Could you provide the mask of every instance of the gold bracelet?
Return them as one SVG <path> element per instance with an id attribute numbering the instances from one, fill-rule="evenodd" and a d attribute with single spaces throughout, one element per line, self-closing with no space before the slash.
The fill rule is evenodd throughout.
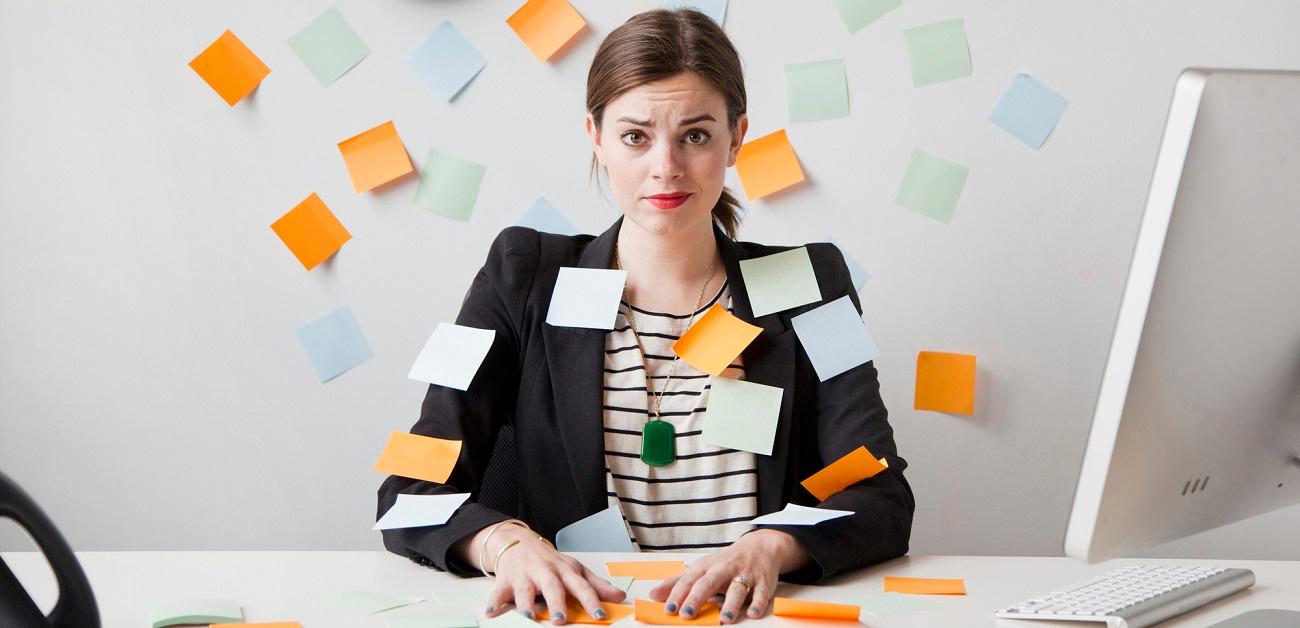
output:
<path id="1" fill-rule="evenodd" d="M 489 573 L 487 569 L 486 557 L 487 548 L 492 537 L 499 528 L 507 524 L 512 524 L 519 525 L 531 531 L 531 528 L 525 523 L 516 519 L 508 519 L 492 525 L 485 536 L 483 541 L 479 549 L 478 555 L 480 570 L 484 576 L 490 579 L 494 578 L 494 575 Z"/>
<path id="2" fill-rule="evenodd" d="M 509 549 L 520 543 L 520 539 L 512 539 L 497 551 L 493 563 L 492 573 L 494 577 L 503 554 Z"/>

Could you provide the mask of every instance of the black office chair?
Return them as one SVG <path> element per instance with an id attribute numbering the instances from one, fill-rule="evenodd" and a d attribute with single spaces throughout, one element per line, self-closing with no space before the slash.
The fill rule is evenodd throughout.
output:
<path id="1" fill-rule="evenodd" d="M 32 499 L 4 474 L 0 472 L 0 518 L 12 518 L 33 538 L 53 570 L 59 589 L 59 598 L 49 616 L 44 616 L 20 582 L 0 557 L 0 626 L 31 628 L 97 628 L 101 626 L 97 605 L 87 579 L 75 555 L 49 518 L 42 512 Z"/>

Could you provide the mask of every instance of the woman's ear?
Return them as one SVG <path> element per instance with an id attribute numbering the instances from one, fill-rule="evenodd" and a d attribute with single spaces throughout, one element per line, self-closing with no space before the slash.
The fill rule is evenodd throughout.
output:
<path id="1" fill-rule="evenodd" d="M 585 127 L 592 143 L 593 150 L 599 163 L 603 165 L 604 160 L 603 155 L 603 148 L 601 144 L 601 140 L 599 130 L 591 113 L 588 113 L 585 118 Z"/>
<path id="2" fill-rule="evenodd" d="M 736 127 L 732 135 L 728 156 L 727 166 L 730 167 L 735 165 L 740 148 L 743 144 L 744 138 L 747 132 L 748 124 L 747 114 L 741 113 L 738 117 Z"/>

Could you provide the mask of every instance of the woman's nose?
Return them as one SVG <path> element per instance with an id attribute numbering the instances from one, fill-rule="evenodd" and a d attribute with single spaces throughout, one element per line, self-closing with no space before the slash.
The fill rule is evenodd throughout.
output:
<path id="1" fill-rule="evenodd" d="M 656 179 L 671 179 L 680 177 L 682 173 L 681 161 L 676 149 L 674 146 L 661 144 L 655 150 L 652 174 Z"/>

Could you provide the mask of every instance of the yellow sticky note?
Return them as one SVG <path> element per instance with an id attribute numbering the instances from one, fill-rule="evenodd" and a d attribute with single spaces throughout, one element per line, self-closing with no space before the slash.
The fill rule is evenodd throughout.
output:
<path id="1" fill-rule="evenodd" d="M 255 89 L 270 72 L 268 67 L 230 31 L 226 30 L 218 39 L 187 64 L 232 107 Z"/>
<path id="2" fill-rule="evenodd" d="M 732 362 L 761 332 L 762 328 L 748 323 L 731 314 L 722 305 L 715 303 L 673 344 L 673 350 L 682 359 L 695 368 L 718 377 Z"/>
<path id="3" fill-rule="evenodd" d="M 350 234 L 318 196 L 314 192 L 270 226 L 308 271 L 332 255 L 351 238 Z"/>
<path id="4" fill-rule="evenodd" d="M 583 606 L 575 599 L 568 597 L 566 601 L 566 623 L 573 624 L 608 625 L 621 620 L 634 613 L 634 608 L 630 606 L 605 602 L 601 602 L 601 607 L 605 610 L 606 616 L 603 620 L 595 618 L 588 614 Z M 540 622 L 549 620 L 548 610 L 542 609 L 537 613 L 536 620 Z"/>
<path id="5" fill-rule="evenodd" d="M 805 177 L 784 129 L 743 144 L 737 156 L 736 169 L 749 201 L 768 195 L 804 181 Z"/>
<path id="6" fill-rule="evenodd" d="M 509 25 L 532 52 L 539 61 L 547 61 L 585 28 L 586 22 L 567 0 L 528 0 L 506 20 Z"/>
<path id="7" fill-rule="evenodd" d="M 338 144 L 356 192 L 367 191 L 413 172 L 414 168 L 392 120 L 361 133 Z"/>
<path id="8" fill-rule="evenodd" d="M 886 576 L 884 580 L 884 591 L 911 594 L 940 595 L 965 595 L 966 593 L 963 579 L 935 579 Z"/>
<path id="9" fill-rule="evenodd" d="M 612 577 L 630 577 L 643 580 L 660 580 L 675 576 L 683 572 L 685 568 L 685 561 L 633 561 L 629 562 L 607 562 L 608 575 Z"/>
<path id="10" fill-rule="evenodd" d="M 458 459 L 463 441 L 443 439 L 408 433 L 393 432 L 381 456 L 372 469 L 376 471 L 403 477 L 418 479 L 439 483 L 445 483 Z"/>
<path id="11" fill-rule="evenodd" d="M 915 409 L 967 415 L 973 415 L 976 371 L 976 355 L 922 351 L 918 353 L 914 405 Z"/>
<path id="12" fill-rule="evenodd" d="M 860 607 L 856 605 L 831 603 L 780 597 L 775 597 L 774 602 L 773 615 L 790 617 L 858 621 L 860 614 Z"/>
<path id="13" fill-rule="evenodd" d="M 669 614 L 665 609 L 666 603 L 640 599 L 636 599 L 634 603 L 635 613 L 635 619 L 640 622 L 655 625 L 701 625 L 714 626 L 721 625 L 720 618 L 720 609 L 715 603 L 705 602 L 699 610 L 697 615 L 690 619 L 686 619 L 679 614 Z"/>
<path id="14" fill-rule="evenodd" d="M 889 463 L 883 458 L 877 459 L 864 445 L 857 448 L 803 481 L 801 485 L 820 500 L 824 501 L 834 494 L 855 483 L 874 476 L 887 468 Z"/>

